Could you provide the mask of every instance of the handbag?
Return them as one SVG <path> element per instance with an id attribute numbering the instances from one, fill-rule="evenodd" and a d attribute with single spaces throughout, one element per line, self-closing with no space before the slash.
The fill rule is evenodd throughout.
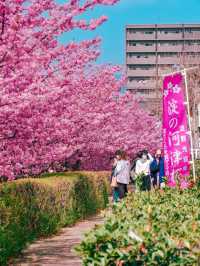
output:
<path id="1" fill-rule="evenodd" d="M 112 177 L 111 186 L 112 188 L 116 188 L 118 186 L 117 182 L 117 178 L 116 177 Z"/>

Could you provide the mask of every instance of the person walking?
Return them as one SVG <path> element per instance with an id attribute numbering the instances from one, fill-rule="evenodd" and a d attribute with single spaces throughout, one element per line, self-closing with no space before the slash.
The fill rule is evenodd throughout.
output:
<path id="1" fill-rule="evenodd" d="M 125 152 L 123 150 L 119 150 L 117 151 L 116 151 L 115 155 L 117 159 L 117 162 L 116 167 L 114 173 L 114 178 L 116 178 L 117 186 L 117 188 L 119 199 L 123 199 L 126 195 L 128 191 L 128 189 L 127 187 L 130 181 L 130 163 Z"/>
<path id="2" fill-rule="evenodd" d="M 114 182 L 113 180 L 115 177 L 115 170 L 117 163 L 117 158 L 115 157 L 111 157 L 112 167 L 111 175 L 110 177 L 110 181 L 112 192 L 113 202 L 117 202 L 119 200 L 118 189 L 116 179 Z"/>
<path id="3" fill-rule="evenodd" d="M 150 169 L 152 181 L 154 187 L 163 187 L 164 181 L 163 179 L 164 175 L 164 158 L 162 156 L 162 151 L 159 149 L 158 149 L 155 154 L 154 160 L 151 162 Z"/>
<path id="4" fill-rule="evenodd" d="M 151 189 L 151 184 L 150 169 L 150 165 L 153 160 L 153 157 L 149 154 L 147 150 L 144 150 L 140 152 L 140 158 L 137 160 L 136 165 L 135 171 L 136 175 L 142 175 L 142 185 L 141 190 L 144 191 L 150 191 Z"/>

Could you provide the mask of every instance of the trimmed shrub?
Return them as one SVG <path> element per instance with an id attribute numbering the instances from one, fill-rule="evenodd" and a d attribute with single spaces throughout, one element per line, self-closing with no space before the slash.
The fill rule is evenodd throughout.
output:
<path id="1" fill-rule="evenodd" d="M 75 173 L 64 173 L 47 175 L 40 178 L 21 179 L 17 181 L 6 183 L 0 186 L 0 265 L 7 265 L 9 257 L 17 255 L 24 248 L 27 243 L 32 241 L 38 237 L 50 235 L 58 231 L 61 227 L 73 224 L 77 220 L 96 213 L 100 209 L 105 208 L 108 202 L 108 184 L 107 177 L 108 173 L 104 172 L 77 172 Z"/>
<path id="2" fill-rule="evenodd" d="M 200 178 L 200 160 L 196 160 L 195 162 L 195 166 L 196 174 L 197 178 Z M 191 172 L 192 174 L 192 170 L 191 168 Z"/>
<path id="3" fill-rule="evenodd" d="M 149 193 L 146 192 L 129 195 L 126 200 L 114 206 L 112 211 L 108 216 L 105 223 L 90 232 L 85 239 L 77 249 L 82 256 L 84 265 L 103 266 L 124 266 L 138 266 L 143 265 L 150 266 L 154 265 L 161 266 L 185 266 L 200 265 L 200 192 L 197 187 L 190 190 L 181 191 L 176 189 L 165 189 L 165 191 L 160 191 Z"/>

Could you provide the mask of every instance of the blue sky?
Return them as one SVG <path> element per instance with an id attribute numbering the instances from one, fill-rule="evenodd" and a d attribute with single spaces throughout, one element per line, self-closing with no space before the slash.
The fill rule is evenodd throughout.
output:
<path id="1" fill-rule="evenodd" d="M 108 16 L 108 21 L 94 31 L 90 32 L 77 30 L 65 34 L 62 38 L 62 42 L 67 42 L 70 40 L 78 41 L 84 39 L 89 39 L 98 36 L 102 37 L 101 51 L 101 55 L 98 62 L 101 63 L 124 64 L 124 60 L 125 54 L 124 55 L 125 39 L 125 25 L 129 24 L 164 23 L 200 23 L 200 0 L 122 0 L 114 6 L 101 6 L 86 14 L 85 18 L 97 17 L 101 15 L 105 15 Z"/>

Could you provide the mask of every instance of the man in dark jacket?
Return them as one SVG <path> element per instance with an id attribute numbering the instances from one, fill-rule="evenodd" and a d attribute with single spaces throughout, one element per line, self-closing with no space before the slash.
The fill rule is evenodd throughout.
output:
<path id="1" fill-rule="evenodd" d="M 151 164 L 150 167 L 151 177 L 153 181 L 153 186 L 156 187 L 157 185 L 159 188 L 164 181 L 163 178 L 165 174 L 164 173 L 164 158 L 162 157 L 162 153 L 160 149 L 159 148 L 156 152 L 154 159 Z"/>

